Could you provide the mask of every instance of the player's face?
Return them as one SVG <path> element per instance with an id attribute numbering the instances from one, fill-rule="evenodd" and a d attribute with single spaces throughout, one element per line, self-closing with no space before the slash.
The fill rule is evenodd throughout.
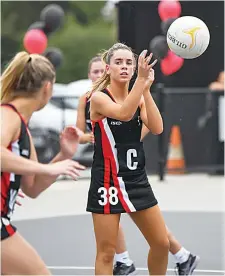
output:
<path id="1" fill-rule="evenodd" d="M 131 79 L 133 75 L 134 71 L 134 65 L 135 67 L 133 54 L 131 51 L 124 49 L 120 49 L 116 51 L 115 51 L 110 61 L 110 65 L 108 65 L 108 73 L 110 74 L 110 78 L 120 82 L 129 82 Z"/>
<path id="2" fill-rule="evenodd" d="M 88 78 L 93 82 L 94 82 L 99 78 L 101 77 L 104 72 L 105 67 L 103 63 L 100 61 L 95 61 L 97 62 L 93 62 L 91 66 L 90 71 L 88 75 Z"/>

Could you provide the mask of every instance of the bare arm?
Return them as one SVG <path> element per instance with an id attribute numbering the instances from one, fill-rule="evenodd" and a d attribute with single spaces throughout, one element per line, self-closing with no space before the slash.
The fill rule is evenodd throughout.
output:
<path id="1" fill-rule="evenodd" d="M 70 176 L 76 179 L 77 175 L 77 169 L 84 169 L 78 163 L 71 160 L 65 160 L 56 164 L 42 164 L 37 162 L 37 158 L 35 149 L 31 138 L 31 158 L 32 160 L 19 156 L 7 149 L 8 145 L 10 145 L 12 141 L 14 141 L 18 139 L 20 132 L 20 127 L 21 121 L 18 115 L 13 111 L 8 108 L 1 108 L 1 172 L 12 172 L 16 174 L 22 175 L 22 187 L 27 195 L 33 197 L 37 196 L 38 194 L 49 186 L 49 182 L 52 182 L 57 177 L 61 174 L 65 174 Z M 54 159 L 54 162 L 61 160 L 66 157 L 59 155 Z M 35 185 L 41 185 L 37 188 Z M 40 184 L 40 180 L 44 182 Z M 47 182 L 43 181 L 44 178 Z M 37 175 L 40 175 L 39 179 Z"/>
<path id="2" fill-rule="evenodd" d="M 108 117 L 123 121 L 127 121 L 131 120 L 135 113 L 140 103 L 141 98 L 143 93 L 146 86 L 146 82 L 149 77 L 150 69 L 155 65 L 156 61 L 149 65 L 149 63 L 152 57 L 152 53 L 146 58 L 147 50 L 145 50 L 139 55 L 138 64 L 138 75 L 132 89 L 126 98 L 122 105 L 114 102 L 106 95 L 102 93 L 93 93 L 91 100 L 91 115 L 93 120 L 97 120 L 103 117 Z"/>
<path id="3" fill-rule="evenodd" d="M 89 142 L 93 142 L 93 134 L 91 133 L 85 133 L 86 127 L 85 111 L 86 105 L 86 94 L 84 94 L 84 95 L 80 97 L 77 112 L 77 116 L 76 127 L 78 127 L 81 131 L 85 132 L 81 135 L 79 143 L 82 144 L 88 143 Z"/>
<path id="4" fill-rule="evenodd" d="M 131 120 L 137 109 L 140 102 L 141 97 L 143 93 L 145 83 L 145 79 L 143 78 L 137 78 L 132 90 L 131 91 L 127 97 L 123 104 L 119 104 L 112 101 L 109 96 L 105 95 L 104 93 L 98 92 L 93 94 L 91 100 L 91 116 L 94 112 L 95 114 L 97 113 L 99 117 L 103 116 L 104 117 L 108 117 L 123 121 L 127 121 Z M 96 120 L 98 119 L 94 118 L 92 119 Z"/>
<path id="5" fill-rule="evenodd" d="M 38 196 L 38 195 L 49 187 L 54 183 L 58 176 L 54 175 L 54 176 L 43 174 L 35 174 L 31 175 L 24 175 L 22 176 L 21 187 L 22 191 L 28 196 L 32 198 L 34 198 Z M 31 154 L 30 159 L 34 161 L 34 162 L 38 164 L 38 160 L 35 148 L 32 139 L 31 135 L 30 137 L 31 149 Z M 57 162 L 60 161 L 67 160 L 65 159 L 70 158 L 72 157 L 63 156 L 60 151 L 53 159 L 50 163 L 52 164 Z"/>
<path id="6" fill-rule="evenodd" d="M 77 111 L 77 116 L 76 127 L 78 127 L 81 131 L 85 132 L 86 128 L 85 114 L 86 100 L 86 95 L 84 95 L 80 97 L 78 106 Z"/>
<path id="7" fill-rule="evenodd" d="M 141 141 L 143 141 L 143 140 L 150 132 L 150 131 L 143 123 L 141 134 Z"/>
<path id="8" fill-rule="evenodd" d="M 36 174 L 45 173 L 45 168 L 42 164 L 32 161 L 20 156 L 18 156 L 7 149 L 11 142 L 17 140 L 19 136 L 20 132 L 20 127 L 21 121 L 18 115 L 8 107 L 2 107 L 1 110 L 1 172 L 12 172 L 16 174 L 27 174 L 27 175 L 35 173 Z"/>
<path id="9" fill-rule="evenodd" d="M 145 90 L 143 94 L 143 99 L 141 106 L 141 118 L 145 125 L 151 132 L 152 133 L 156 135 L 161 134 L 163 130 L 163 121 L 160 113 L 156 104 L 149 91 L 150 90 Z"/>

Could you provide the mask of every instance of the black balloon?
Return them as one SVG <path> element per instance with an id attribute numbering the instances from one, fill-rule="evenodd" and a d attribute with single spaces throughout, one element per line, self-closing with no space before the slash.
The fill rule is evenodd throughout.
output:
<path id="1" fill-rule="evenodd" d="M 170 26 L 177 18 L 170 18 L 165 21 L 162 21 L 161 24 L 161 29 L 163 34 L 166 35 L 167 35 L 167 32 Z"/>
<path id="2" fill-rule="evenodd" d="M 29 26 L 28 31 L 32 29 L 37 29 L 42 30 L 47 36 L 51 33 L 50 32 L 47 28 L 44 22 L 38 21 L 36 22 L 35 22 Z"/>
<path id="3" fill-rule="evenodd" d="M 165 36 L 160 35 L 155 37 L 151 40 L 151 41 L 149 45 L 149 50 L 153 53 L 154 57 L 160 60 L 166 57 L 168 53 L 169 48 L 167 43 L 166 38 Z"/>
<path id="4" fill-rule="evenodd" d="M 43 55 L 47 58 L 48 58 L 51 63 L 52 63 L 56 70 L 62 63 L 63 59 L 63 55 L 61 51 L 59 50 L 61 49 L 55 48 L 48 48 Z"/>
<path id="5" fill-rule="evenodd" d="M 59 5 L 55 4 L 49 4 L 51 5 L 47 5 L 42 11 L 40 17 L 42 22 L 43 21 L 45 23 L 46 27 L 50 33 L 51 32 L 56 31 L 63 23 L 64 16 L 64 12 L 62 8 Z"/>

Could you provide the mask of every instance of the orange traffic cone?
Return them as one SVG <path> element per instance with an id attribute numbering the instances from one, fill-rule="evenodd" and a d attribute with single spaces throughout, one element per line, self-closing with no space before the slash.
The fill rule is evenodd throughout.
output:
<path id="1" fill-rule="evenodd" d="M 182 144 L 181 139 L 181 135 L 179 126 L 176 126 L 176 125 L 172 127 L 170 139 L 168 154 L 167 163 L 167 169 L 169 174 L 181 174 L 185 172 L 185 162 L 184 157 Z"/>

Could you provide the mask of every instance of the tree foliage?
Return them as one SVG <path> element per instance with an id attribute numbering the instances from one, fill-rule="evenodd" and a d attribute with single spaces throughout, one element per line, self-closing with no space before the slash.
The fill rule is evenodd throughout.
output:
<path id="1" fill-rule="evenodd" d="M 117 40 L 116 27 L 113 22 L 106 22 L 102 16 L 101 11 L 105 4 L 105 1 L 59 1 L 55 2 L 51 1 L 33 1 L 32 3 L 28 1 L 3 1 L 2 4 L 2 52 L 1 59 L 3 67 L 16 52 L 23 50 L 23 38 L 29 26 L 34 22 L 40 20 L 40 14 L 42 9 L 47 5 L 51 3 L 56 3 L 64 8 L 65 14 L 65 21 L 63 27 L 48 38 L 48 47 L 57 47 L 63 52 L 64 60 L 62 65 L 57 72 L 57 82 L 67 83 L 79 79 L 87 77 L 87 66 L 89 59 L 95 55 L 103 49 L 110 47 Z"/>

